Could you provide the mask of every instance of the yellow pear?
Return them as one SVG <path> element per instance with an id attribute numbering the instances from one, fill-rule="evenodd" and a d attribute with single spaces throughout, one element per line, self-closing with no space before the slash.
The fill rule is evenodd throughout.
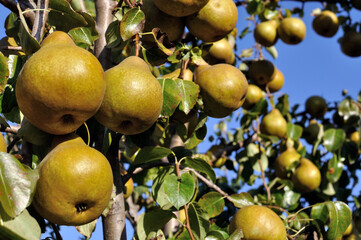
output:
<path id="1" fill-rule="evenodd" d="M 332 37 L 337 33 L 339 26 L 339 22 L 337 17 L 335 13 L 331 11 L 327 10 L 325 10 L 315 17 L 312 23 L 313 28 L 317 34 L 318 34 L 324 37 Z"/>
<path id="2" fill-rule="evenodd" d="M 204 111 L 208 116 L 216 118 L 222 118 L 227 116 L 239 107 L 239 103 L 245 98 L 248 86 L 247 80 L 241 71 L 232 65 L 226 64 L 217 64 L 209 67 L 205 67 L 197 73 L 195 75 L 195 83 L 200 86 L 200 94 L 203 101 Z"/>
<path id="3" fill-rule="evenodd" d="M 270 82 L 267 85 L 270 92 L 273 93 L 278 91 L 283 87 L 284 83 L 284 76 L 282 72 L 278 69 L 276 67 L 276 72 L 274 76 L 272 77 Z"/>
<path id="4" fill-rule="evenodd" d="M 350 136 L 350 140 L 356 144 L 356 145 L 360 145 L 360 136 L 359 131 L 355 131 L 353 132 L 352 132 Z"/>
<path id="5" fill-rule="evenodd" d="M 111 167 L 107 159 L 98 151 L 86 145 L 70 143 L 65 145 L 60 144 L 47 154 L 38 167 L 39 173 L 39 179 L 37 183 L 36 190 L 32 204 L 36 210 L 40 215 L 54 224 L 78 226 L 91 222 L 100 216 L 109 203 L 113 187 L 113 179 Z"/>
<path id="6" fill-rule="evenodd" d="M 243 233 L 244 237 L 241 239 L 248 240 L 283 240 L 287 239 L 287 235 L 285 226 L 283 222 L 279 216 L 274 212 L 270 209 L 266 207 L 257 205 L 249 205 L 251 206 L 246 206 L 237 211 L 235 215 L 232 218 L 229 227 L 229 234 L 233 233 L 237 229 L 241 229 Z"/>
<path id="7" fill-rule="evenodd" d="M 150 32 L 154 28 L 160 28 L 161 31 L 166 33 L 170 41 L 176 41 L 180 40 L 183 34 L 185 26 L 185 22 L 184 18 L 182 18 L 171 16 L 159 10 L 154 4 L 152 0 L 143 0 L 143 4 L 141 8 L 145 15 L 145 23 L 143 32 Z M 142 38 L 142 42 L 154 44 L 154 40 L 153 36 L 149 35 L 143 35 Z"/>
<path id="8" fill-rule="evenodd" d="M 276 68 L 273 64 L 273 63 L 267 60 L 258 60 L 256 61 L 252 61 L 251 65 L 249 67 L 248 75 L 258 86 L 262 86 L 265 85 L 271 81 L 275 76 L 276 72 Z"/>
<path id="9" fill-rule="evenodd" d="M 86 50 L 76 46 L 68 35 L 63 32 L 54 32 L 47 37 L 43 42 L 43 46 L 35 53 L 30 57 L 23 67 L 17 79 L 16 88 L 16 96 L 18 105 L 21 111 L 31 124 L 48 133 L 59 135 L 69 133 L 74 131 L 96 113 L 102 101 L 105 90 L 105 80 L 103 68 L 96 57 Z"/>
<path id="10" fill-rule="evenodd" d="M 86 145 L 82 138 L 76 134 L 74 133 L 69 133 L 71 134 L 61 135 L 54 135 L 54 137 L 53 137 L 50 149 L 54 149 L 56 147 L 60 145 L 69 144 L 77 144 Z"/>
<path id="11" fill-rule="evenodd" d="M 275 171 L 276 175 L 280 178 L 286 179 L 288 177 L 287 174 L 287 169 L 295 162 L 300 160 L 301 159 L 301 155 L 296 151 L 294 147 L 289 147 L 279 155 L 276 160 L 274 164 Z"/>
<path id="12" fill-rule="evenodd" d="M 276 43 L 278 39 L 277 32 L 277 24 L 276 20 L 270 20 L 268 21 L 262 22 L 257 25 L 254 31 L 254 37 L 257 43 L 258 43 L 266 47 L 268 47 L 272 46 Z"/>
<path id="13" fill-rule="evenodd" d="M 236 25 L 238 17 L 238 13 L 237 8 L 235 4 L 232 0 L 210 0 L 201 10 L 194 14 L 186 17 L 186 25 L 189 31 L 195 36 L 205 42 L 214 42 L 219 40 L 227 36 L 233 30 Z"/>
<path id="14" fill-rule="evenodd" d="M 306 32 L 306 27 L 302 19 L 289 17 L 290 18 L 284 18 L 281 22 L 277 29 L 279 37 L 284 43 L 294 45 L 299 43 L 305 38 Z"/>
<path id="15" fill-rule="evenodd" d="M 320 186 L 321 180 L 321 175 L 320 171 L 315 164 L 308 159 L 304 158 L 302 158 L 299 164 L 296 168 L 294 174 L 293 172 L 292 181 L 295 187 L 298 191 L 305 192 L 311 192 L 315 190 Z"/>
<path id="16" fill-rule="evenodd" d="M 213 43 L 209 50 L 205 52 L 203 56 L 208 63 L 214 65 L 212 64 L 222 63 L 233 64 L 235 60 L 235 55 L 232 47 L 229 43 L 227 39 L 224 38 L 220 40 Z"/>
<path id="17" fill-rule="evenodd" d="M 198 11 L 206 5 L 209 0 L 153 0 L 154 4 L 162 11 L 168 14 L 169 15 L 179 17 L 187 16 L 194 13 Z"/>
<path id="18" fill-rule="evenodd" d="M 260 99 L 264 97 L 264 93 L 258 86 L 253 84 L 249 84 L 248 87 L 248 89 L 245 100 L 243 104 L 243 108 L 247 110 L 251 109 Z"/>
<path id="19" fill-rule="evenodd" d="M 273 109 L 266 115 L 263 118 L 260 125 L 260 129 L 261 133 L 268 135 L 277 136 L 278 138 L 282 138 L 286 135 L 287 129 L 287 123 L 286 121 L 278 109 Z"/>
<path id="20" fill-rule="evenodd" d="M 99 122 L 113 131 L 128 135 L 134 135 L 145 131 L 151 127 L 157 120 L 161 112 L 163 101 L 163 94 L 161 86 L 157 79 L 153 76 L 147 64 L 141 58 L 134 56 L 130 56 L 117 65 L 105 72 L 106 82 L 107 86 L 105 95 L 101 106 L 95 117 Z"/>
<path id="21" fill-rule="evenodd" d="M 7 152 L 7 143 L 5 138 L 3 134 L 0 134 L 1 135 L 0 138 L 0 152 Z"/>

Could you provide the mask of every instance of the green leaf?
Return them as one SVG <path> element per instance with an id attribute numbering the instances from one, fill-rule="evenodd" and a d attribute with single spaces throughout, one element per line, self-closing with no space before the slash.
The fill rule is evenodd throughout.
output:
<path id="1" fill-rule="evenodd" d="M 252 0 L 248 2 L 246 10 L 247 10 L 248 14 L 252 15 L 255 14 L 255 15 L 261 12 L 262 10 L 263 5 L 262 2 L 256 0 Z"/>
<path id="2" fill-rule="evenodd" d="M 19 4 L 17 5 L 19 12 L 19 17 L 21 21 L 19 29 L 19 33 L 20 45 L 22 46 L 22 50 L 28 55 L 30 55 L 35 52 L 40 48 L 40 45 L 36 39 L 31 35 L 30 30 L 28 27 L 25 19 L 20 8 Z"/>
<path id="3" fill-rule="evenodd" d="M 193 177 L 188 173 L 183 173 L 179 178 L 174 174 L 172 174 L 165 176 L 164 181 L 164 190 L 170 202 L 175 208 L 179 210 L 180 208 L 189 202 L 192 198 L 194 194 L 195 189 L 195 185 Z"/>
<path id="4" fill-rule="evenodd" d="M 329 128 L 331 129 L 327 129 L 324 133 L 323 140 L 323 144 L 328 151 L 333 152 L 334 152 L 342 147 L 342 145 L 345 139 L 345 134 L 344 130 L 340 129 Z"/>
<path id="5" fill-rule="evenodd" d="M 358 105 L 355 101 L 350 98 L 347 98 L 342 101 L 341 102 L 338 108 L 338 114 L 343 117 L 343 118 L 345 122 L 351 117 L 356 115 L 357 117 L 360 111 Z"/>
<path id="6" fill-rule="evenodd" d="M 244 235 L 241 229 L 239 228 L 235 230 L 227 240 L 239 240 L 244 238 Z"/>
<path id="7" fill-rule="evenodd" d="M 98 31 L 97 33 L 95 22 L 93 18 L 88 14 L 84 12 L 83 12 L 78 13 L 81 14 L 87 22 L 87 24 L 85 27 L 81 27 L 75 28 L 69 31 L 68 33 L 72 38 L 76 44 L 85 44 L 89 46 L 93 46 L 94 45 L 94 41 L 98 39 Z"/>
<path id="8" fill-rule="evenodd" d="M 342 174 L 344 165 L 341 161 L 337 156 L 335 153 L 330 160 L 328 162 L 328 167 L 326 175 L 327 178 L 329 182 L 335 183 L 339 180 Z"/>
<path id="9" fill-rule="evenodd" d="M 5 56 L 0 52 L 0 93 L 2 93 L 4 89 L 6 84 L 9 77 L 9 72 L 7 60 Z"/>
<path id="10" fill-rule="evenodd" d="M 241 192 L 243 193 L 236 194 L 232 194 L 229 199 L 234 205 L 235 207 L 240 208 L 251 205 L 254 205 L 254 200 L 250 194 L 246 192 Z"/>
<path id="11" fill-rule="evenodd" d="M 264 12 L 263 11 L 263 15 L 266 19 L 270 20 L 273 19 L 278 16 L 279 12 L 277 9 L 272 9 L 266 8 Z"/>
<path id="12" fill-rule="evenodd" d="M 277 59 L 278 57 L 278 52 L 275 46 L 271 46 L 269 47 L 265 47 L 266 51 L 271 55 L 273 59 Z"/>
<path id="13" fill-rule="evenodd" d="M 24 118 L 18 131 L 17 136 L 24 139 L 24 140 L 36 145 L 41 146 L 50 146 L 51 140 L 53 136 L 53 135 L 50 134 L 43 131 L 36 127 L 32 124 L 25 118 Z"/>
<path id="14" fill-rule="evenodd" d="M 137 222 L 137 226 L 136 231 L 139 239 L 147 239 L 147 236 L 152 232 L 156 232 L 160 229 L 162 229 L 167 222 L 171 219 L 177 217 L 170 210 L 154 209 L 153 210 L 140 214 L 139 218 Z"/>
<path id="15" fill-rule="evenodd" d="M 10 37 L 17 37 L 19 30 L 19 20 L 17 14 L 18 13 L 11 12 L 6 19 L 4 25 L 6 35 Z"/>
<path id="16" fill-rule="evenodd" d="M 203 141 L 206 136 L 207 132 L 207 128 L 206 125 L 203 125 L 203 126 L 196 130 L 190 138 L 184 143 L 186 148 L 188 149 L 192 149 L 196 147 L 197 145 Z"/>
<path id="17" fill-rule="evenodd" d="M 136 164 L 141 164 L 145 163 L 159 160 L 164 157 L 166 157 L 171 154 L 173 153 L 170 149 L 162 147 L 152 147 L 148 146 L 141 149 L 136 156 L 134 161 L 133 164 L 138 165 Z"/>
<path id="18" fill-rule="evenodd" d="M 126 12 L 121 21 L 120 26 L 120 34 L 124 42 L 125 41 L 129 39 L 143 30 L 145 21 L 145 16 L 143 11 L 138 8 L 134 8 Z"/>
<path id="19" fill-rule="evenodd" d="M 328 226 L 327 235 L 327 239 L 341 239 L 345 231 L 351 222 L 352 218 L 352 214 L 350 208 L 344 203 L 340 201 L 333 202 L 326 202 L 317 204 L 312 208 L 311 215 L 312 218 L 315 219 Z"/>
<path id="20" fill-rule="evenodd" d="M 227 232 L 219 230 L 213 230 L 209 232 L 208 232 L 206 237 L 205 240 L 225 240 L 229 238 L 229 236 Z"/>
<path id="21" fill-rule="evenodd" d="M 190 111 L 195 105 L 197 101 L 200 90 L 198 85 L 191 81 L 185 81 L 177 78 L 176 82 L 180 90 L 181 97 L 181 101 L 179 107 L 180 110 L 187 114 L 190 112 Z"/>
<path id="22" fill-rule="evenodd" d="M 51 25 L 56 26 L 56 29 L 61 31 L 68 32 L 72 29 L 74 28 L 83 27 L 87 26 L 88 24 L 85 18 L 80 14 L 74 11 L 66 0 L 51 0 L 53 1 L 49 1 L 49 5 L 50 11 L 48 17 L 50 26 Z"/>
<path id="23" fill-rule="evenodd" d="M 184 162 L 181 162 L 185 165 L 183 166 L 187 166 L 199 172 L 205 173 L 205 174 L 209 176 L 212 182 L 215 182 L 216 180 L 216 176 L 212 167 L 204 160 L 200 158 L 186 158 Z"/>
<path id="24" fill-rule="evenodd" d="M 29 214 L 27 210 L 24 210 L 20 215 L 13 219 L 7 218 L 2 215 L 2 224 L 0 224 L 0 238 L 3 240 L 39 240 L 41 236 L 41 230 L 39 225 L 35 219 Z"/>
<path id="25" fill-rule="evenodd" d="M 166 168 L 161 168 L 161 170 L 156 174 L 158 174 L 156 178 L 155 177 L 153 183 L 152 187 L 152 191 L 153 197 L 162 209 L 166 209 L 167 210 L 171 208 L 172 208 L 172 204 L 169 201 L 164 189 L 164 180 L 167 175 L 168 175 L 175 170 L 174 169 L 173 167 L 164 167 Z"/>
<path id="26" fill-rule="evenodd" d="M 13 218 L 19 215 L 28 205 L 31 199 L 31 195 L 32 185 L 31 180 L 28 173 L 22 164 L 13 156 L 7 153 L 0 152 L 0 177 L 1 181 L 0 188 L 0 202 L 7 215 Z"/>
<path id="27" fill-rule="evenodd" d="M 287 127 L 287 137 L 292 139 L 293 140 L 297 140 L 302 136 L 303 128 L 300 126 L 296 124 L 292 124 L 291 122 L 288 122 Z"/>
<path id="28" fill-rule="evenodd" d="M 121 44 L 122 40 L 121 36 L 120 35 L 120 22 L 117 20 L 116 20 L 109 24 L 109 25 L 106 31 L 105 36 L 108 48 L 114 48 Z"/>
<path id="29" fill-rule="evenodd" d="M 75 226 L 76 230 L 81 234 L 87 239 L 90 239 L 91 236 L 94 231 L 96 226 L 97 221 L 96 219 L 91 222 L 80 226 Z"/>
<path id="30" fill-rule="evenodd" d="M 163 93 L 163 100 L 162 115 L 169 117 L 172 115 L 181 101 L 182 98 L 180 94 L 180 90 L 176 82 L 172 79 L 158 79 L 162 87 Z"/>
<path id="31" fill-rule="evenodd" d="M 208 213 L 208 217 L 212 218 L 217 216 L 223 212 L 225 206 L 225 202 L 223 197 L 220 193 L 216 192 L 209 192 L 205 194 L 198 200 L 198 202 L 199 206 Z"/>
<path id="32" fill-rule="evenodd" d="M 207 214 L 197 203 L 193 202 L 192 201 L 189 205 L 188 212 L 190 223 L 192 230 L 192 232 L 195 238 L 201 240 L 205 239 L 206 235 L 209 230 L 209 218 Z"/>

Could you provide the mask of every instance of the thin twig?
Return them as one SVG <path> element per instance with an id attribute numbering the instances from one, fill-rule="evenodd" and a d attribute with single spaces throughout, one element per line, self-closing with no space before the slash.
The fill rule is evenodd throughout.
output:
<path id="1" fill-rule="evenodd" d="M 14 138 L 7 147 L 7 152 L 8 154 L 11 150 L 21 138 L 17 136 L 14 137 Z"/>
<path id="2" fill-rule="evenodd" d="M 191 240 L 195 240 L 194 238 L 190 224 L 190 222 L 188 212 L 188 205 L 187 203 L 184 207 L 186 219 L 186 228 L 190 236 Z"/>
<path id="3" fill-rule="evenodd" d="M 139 43 L 140 45 L 139 41 L 140 43 L 140 38 L 139 34 L 137 34 L 134 36 L 133 43 L 134 41 L 135 51 L 135 56 L 139 57 L 137 56 L 139 56 L 140 47 Z"/>
<path id="4" fill-rule="evenodd" d="M 260 157 L 258 161 L 259 162 L 261 173 L 261 175 L 262 181 L 267 193 L 267 203 L 269 203 L 271 199 L 271 193 L 269 188 L 266 183 L 265 179 L 265 175 L 262 164 L 261 159 Z"/>
<path id="5" fill-rule="evenodd" d="M 187 68 L 187 66 L 190 60 L 190 58 L 189 58 L 186 60 L 182 59 L 181 64 L 181 69 L 180 73 L 178 77 L 180 79 L 184 79 L 184 73 Z"/>
<path id="6" fill-rule="evenodd" d="M 52 227 L 55 234 L 57 240 L 63 240 L 63 239 L 59 231 L 57 226 L 55 224 L 51 223 L 50 223 Z"/>
<path id="7" fill-rule="evenodd" d="M 0 50 L 8 50 L 21 51 L 22 49 L 22 47 L 20 46 L 0 46 Z"/>

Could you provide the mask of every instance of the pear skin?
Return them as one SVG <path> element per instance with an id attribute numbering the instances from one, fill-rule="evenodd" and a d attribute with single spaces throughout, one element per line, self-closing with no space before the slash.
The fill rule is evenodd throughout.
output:
<path id="1" fill-rule="evenodd" d="M 181 17 L 187 16 L 191 14 L 195 13 L 205 6 L 209 0 L 153 0 L 154 4 L 162 11 L 172 16 Z"/>
<path id="2" fill-rule="evenodd" d="M 260 132 L 267 135 L 276 136 L 279 138 L 283 138 L 286 134 L 287 130 L 287 123 L 286 121 L 278 109 L 273 109 L 266 115 L 263 118 L 260 125 Z"/>

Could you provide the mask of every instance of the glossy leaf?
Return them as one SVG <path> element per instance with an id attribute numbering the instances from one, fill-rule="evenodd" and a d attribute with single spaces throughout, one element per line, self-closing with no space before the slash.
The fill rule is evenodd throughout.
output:
<path id="1" fill-rule="evenodd" d="M 328 151 L 333 152 L 334 152 L 342 147 L 342 145 L 345 139 L 345 134 L 344 130 L 340 129 L 329 128 L 331 129 L 327 129 L 324 133 L 323 140 L 323 144 Z"/>
<path id="2" fill-rule="evenodd" d="M 342 174 L 344 165 L 338 158 L 336 154 L 335 153 L 329 161 L 328 159 L 328 167 L 327 171 L 326 176 L 329 182 L 336 183 L 340 178 Z"/>
<path id="3" fill-rule="evenodd" d="M 195 148 L 198 144 L 202 142 L 206 136 L 207 132 L 207 128 L 206 125 L 203 125 L 201 128 L 197 129 L 189 139 L 185 142 L 185 146 L 187 149 L 191 149 Z"/>
<path id="4" fill-rule="evenodd" d="M 205 240 L 225 240 L 229 238 L 229 237 L 228 233 L 220 230 L 213 230 L 209 232 L 208 232 L 206 237 Z"/>
<path id="5" fill-rule="evenodd" d="M 168 198 L 168 199 L 176 209 L 179 209 L 190 201 L 194 194 L 195 188 L 195 183 L 193 177 L 188 173 L 183 173 L 179 179 L 176 175 L 172 174 L 165 176 L 164 181 L 164 190 Z"/>
<path id="6" fill-rule="evenodd" d="M 80 12 L 80 13 L 84 18 L 87 22 L 87 24 L 85 27 L 81 27 L 75 28 L 69 31 L 68 33 L 72 38 L 76 44 L 84 44 L 89 46 L 93 46 L 94 45 L 94 41 L 98 39 L 98 31 L 97 33 L 95 22 L 93 18 L 88 14 L 84 12 Z"/>
<path id="7" fill-rule="evenodd" d="M 161 114 L 167 117 L 171 116 L 177 108 L 177 107 L 181 101 L 182 98 L 180 94 L 180 90 L 177 84 L 177 82 L 172 79 L 158 79 L 158 80 L 162 87 L 163 93 L 163 103 L 162 112 Z"/>
<path id="8" fill-rule="evenodd" d="M 120 26 L 120 34 L 124 42 L 125 41 L 129 39 L 143 30 L 145 21 L 145 16 L 143 11 L 138 8 L 134 8 L 126 12 L 121 21 Z"/>
<path id="9" fill-rule="evenodd" d="M 116 21 L 111 22 L 108 27 L 106 31 L 105 36 L 108 48 L 113 48 L 119 45 L 122 41 L 120 34 L 120 23 L 118 20 L 114 20 Z"/>
<path id="10" fill-rule="evenodd" d="M 278 57 L 278 52 L 275 46 L 269 46 L 271 47 L 267 47 L 265 48 L 268 53 L 274 58 L 272 59 L 277 59 Z"/>
<path id="11" fill-rule="evenodd" d="M 225 205 L 224 197 L 219 193 L 217 192 L 209 192 L 205 194 L 198 200 L 198 202 L 199 206 L 208 213 L 208 215 L 210 218 L 215 217 L 222 213 L 224 209 Z"/>
<path id="12" fill-rule="evenodd" d="M 140 150 L 136 156 L 134 160 L 134 164 L 136 165 L 159 160 L 164 157 L 166 157 L 171 154 L 173 153 L 170 149 L 162 147 L 152 147 L 148 146 L 150 147 L 145 147 Z"/>
<path id="13" fill-rule="evenodd" d="M 204 173 L 207 175 L 208 175 L 212 182 L 215 182 L 216 180 L 216 176 L 212 167 L 204 160 L 200 158 L 186 158 L 184 162 L 184 166 L 187 166 L 199 172 Z"/>
<path id="14" fill-rule="evenodd" d="M 188 212 L 191 228 L 192 226 L 192 232 L 195 238 L 201 240 L 205 239 L 206 235 L 209 230 L 209 218 L 207 214 L 197 203 L 193 202 L 192 201 L 189 205 Z"/>
<path id="15" fill-rule="evenodd" d="M 28 27 L 25 19 L 19 6 L 18 4 L 19 13 L 19 17 L 21 21 L 20 23 L 19 30 L 20 45 L 22 46 L 22 50 L 28 55 L 30 55 L 35 52 L 40 48 L 40 45 L 36 39 L 31 35 L 29 27 Z"/>
<path id="16" fill-rule="evenodd" d="M 229 200 L 233 203 L 235 207 L 240 208 L 251 205 L 254 205 L 254 200 L 250 194 L 246 192 L 244 192 L 237 194 L 233 194 L 231 195 Z"/>
<path id="17" fill-rule="evenodd" d="M 39 240 L 41 236 L 41 230 L 39 225 L 37 221 L 29 214 L 27 210 L 25 210 L 14 219 L 4 216 L 4 214 L 1 214 L 2 219 L 2 224 L 0 224 L 0 239 L 23 240 Z"/>
<path id="18" fill-rule="evenodd" d="M 180 90 L 181 97 L 181 101 L 179 107 L 180 110 L 187 114 L 190 112 L 190 111 L 195 105 L 197 101 L 199 93 L 200 90 L 198 85 L 191 81 L 185 81 L 177 78 L 176 82 Z"/>
<path id="19" fill-rule="evenodd" d="M 302 136 L 303 128 L 300 126 L 296 124 L 293 124 L 289 122 L 287 125 L 287 137 L 291 138 L 293 140 L 297 140 Z"/>
<path id="20" fill-rule="evenodd" d="M 83 235 L 86 239 L 90 239 L 91 236 L 94 231 L 96 226 L 97 220 L 95 220 L 91 222 L 84 225 L 78 226 L 75 227 L 78 232 Z"/>
<path id="21" fill-rule="evenodd" d="M 21 163 L 13 156 L 7 153 L 0 152 L 0 176 L 1 180 L 0 189 L 0 202 L 3 208 L 8 215 L 13 218 L 19 215 L 28 205 L 31 199 L 32 184 L 28 173 Z"/>
<path id="22" fill-rule="evenodd" d="M 19 130 L 18 131 L 17 136 L 24 139 L 24 140 L 36 145 L 43 146 L 50 146 L 50 145 L 53 135 L 50 134 L 43 131 L 36 127 L 28 121 L 24 119 L 21 124 L 21 126 Z"/>
<path id="23" fill-rule="evenodd" d="M 0 91 L 1 93 L 4 89 L 6 84 L 9 77 L 9 71 L 6 57 L 0 52 Z"/>
<path id="24" fill-rule="evenodd" d="M 344 121 L 347 121 L 351 116 L 358 115 L 360 111 L 358 106 L 356 102 L 353 100 L 349 98 L 345 98 L 339 105 L 338 110 L 339 115 L 343 117 Z"/>
<path id="25" fill-rule="evenodd" d="M 171 219 L 177 217 L 170 210 L 154 209 L 147 212 L 140 214 L 139 218 L 137 222 L 137 226 L 136 231 L 139 238 L 140 239 L 146 239 L 148 235 L 152 232 L 158 232 L 158 230 L 163 228 L 166 223 Z"/>
<path id="26" fill-rule="evenodd" d="M 170 174 L 173 170 L 175 168 L 166 167 L 168 168 L 162 168 L 158 173 L 156 179 L 155 177 L 153 183 L 152 187 L 152 191 L 153 197 L 162 209 L 168 210 L 168 209 L 172 208 L 172 205 L 168 199 L 166 192 L 165 194 L 164 185 L 164 180 L 166 176 Z"/>
<path id="27" fill-rule="evenodd" d="M 87 26 L 88 23 L 82 15 L 74 11 L 66 0 L 51 0 L 53 1 L 49 1 L 49 5 L 50 11 L 48 17 L 50 26 L 51 25 L 56 26 L 57 30 L 61 30 L 62 31 L 67 32 L 74 28 L 83 27 Z"/>

